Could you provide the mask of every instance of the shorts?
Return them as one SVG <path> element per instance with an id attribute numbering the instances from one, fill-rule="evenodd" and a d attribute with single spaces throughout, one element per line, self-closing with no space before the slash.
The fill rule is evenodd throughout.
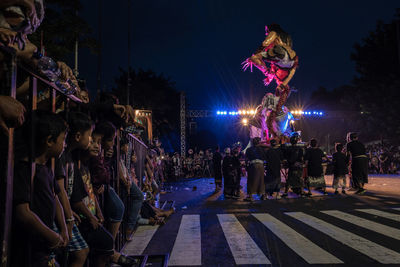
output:
<path id="1" fill-rule="evenodd" d="M 76 224 L 74 224 L 72 230 L 72 237 L 68 245 L 68 251 L 71 252 L 77 251 L 85 249 L 89 247 L 87 243 L 81 234 Z"/>

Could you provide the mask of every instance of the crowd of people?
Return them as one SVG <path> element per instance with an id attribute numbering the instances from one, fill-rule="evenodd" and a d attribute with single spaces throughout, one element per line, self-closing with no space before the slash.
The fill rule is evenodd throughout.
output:
<path id="1" fill-rule="evenodd" d="M 241 153 L 241 147 L 226 148 L 224 157 L 217 148 L 213 156 L 213 167 L 215 180 L 216 192 L 220 191 L 224 180 L 223 191 L 225 198 L 240 199 L 240 184 L 244 164 L 247 174 L 247 196 L 244 200 L 253 201 L 253 194 L 259 195 L 261 199 L 273 198 L 278 199 L 288 196 L 289 190 L 301 197 L 312 196 L 312 189 L 320 190 L 322 194 L 327 195 L 325 177 L 326 167 L 328 162 L 333 166 L 333 186 L 335 194 L 346 194 L 347 177 L 349 177 L 351 189 L 357 194 L 365 194 L 364 184 L 368 183 L 368 159 L 365 147 L 359 140 L 356 133 L 349 134 L 346 146 L 340 143 L 335 146 L 336 151 L 330 158 L 318 147 L 317 139 L 311 139 L 308 144 L 301 142 L 299 134 L 295 132 L 290 138 L 290 143 L 278 144 L 276 140 L 272 139 L 269 144 L 261 143 L 261 139 L 257 137 L 251 140 L 252 145 Z M 283 193 L 281 195 L 282 177 L 284 177 Z M 245 161 L 242 160 L 245 155 Z"/>
<path id="2" fill-rule="evenodd" d="M 128 243 L 138 225 L 162 225 L 175 209 L 163 210 L 156 207 L 156 197 L 159 193 L 164 179 L 158 157 L 160 146 L 151 146 L 151 140 L 141 140 L 149 145 L 140 151 L 142 162 L 137 162 L 138 157 L 136 149 L 132 144 L 132 139 L 141 139 L 139 132 L 129 130 L 135 127 L 135 114 L 131 106 L 120 104 L 118 98 L 110 93 L 101 93 L 95 102 L 91 101 L 86 83 L 77 78 L 66 63 L 57 61 L 51 69 L 44 69 L 46 63 L 52 63 L 51 55 L 44 56 L 34 44 L 29 41 L 29 35 L 37 29 L 44 17 L 44 8 L 41 0 L 13 1 L 9 0 L 0 2 L 0 141 L 1 151 L 7 151 L 9 138 L 14 141 L 14 174 L 9 169 L 7 179 L 13 183 L 12 201 L 13 205 L 12 215 L 9 266 L 72 266 L 109 266 L 113 263 L 123 266 L 137 266 L 136 260 L 120 253 L 116 248 L 117 240 L 123 238 Z M 51 87 L 45 83 L 37 82 L 37 95 L 31 96 L 30 74 L 26 68 L 45 78 L 53 77 L 59 91 L 53 103 Z M 13 54 L 17 58 L 18 68 L 16 83 L 16 96 L 10 96 L 10 59 Z M 3 175 L 8 161 L 7 156 L 12 154 L 2 153 L 0 161 Z M 143 177 L 137 177 L 136 170 L 140 164 L 144 168 Z"/>
<path id="3" fill-rule="evenodd" d="M 400 146 L 396 146 L 388 144 L 383 142 L 379 142 L 378 144 L 373 144 L 366 147 L 368 155 L 370 160 L 369 163 L 369 167 L 370 173 L 379 174 L 398 174 L 400 171 Z"/>

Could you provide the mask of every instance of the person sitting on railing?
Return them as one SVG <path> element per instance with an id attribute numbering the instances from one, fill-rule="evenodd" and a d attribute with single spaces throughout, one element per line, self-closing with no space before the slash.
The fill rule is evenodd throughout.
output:
<path id="1" fill-rule="evenodd" d="M 132 235 L 137 226 L 137 222 L 141 207 L 144 199 L 142 192 L 134 181 L 130 171 L 126 168 L 126 161 L 128 156 L 129 146 L 129 141 L 125 138 L 121 138 L 120 145 L 120 149 L 121 153 L 119 162 L 120 166 L 120 187 L 121 197 L 125 203 L 129 202 L 127 213 L 127 224 L 126 235 L 127 241 L 132 241 Z"/>
<path id="2" fill-rule="evenodd" d="M 113 123 L 117 128 L 129 126 L 134 123 L 135 114 L 133 108 L 129 105 L 121 105 L 118 98 L 112 93 L 108 92 L 104 92 L 100 94 L 99 103 L 108 103 L 113 105 L 114 112 L 105 112 L 98 114 L 97 118 L 101 121 L 109 121 Z"/>
<path id="3" fill-rule="evenodd" d="M 80 111 L 88 114 L 95 121 L 104 121 L 104 118 L 113 114 L 111 117 L 118 120 L 122 124 L 127 125 L 132 124 L 135 116 L 132 107 L 128 105 L 121 105 L 116 103 L 112 98 L 102 97 L 98 101 L 94 102 L 90 100 L 89 92 L 87 86 L 86 81 L 82 79 L 77 80 L 79 90 L 76 95 L 82 102 L 80 103 L 70 103 L 70 110 L 80 110 Z M 64 110 L 64 106 L 62 102 L 60 107 L 58 107 L 59 111 Z"/>
<path id="4" fill-rule="evenodd" d="M 53 157 L 58 158 L 63 151 L 67 127 L 65 121 L 57 115 L 43 111 L 34 111 L 35 115 L 33 121 L 29 119 L 21 129 L 21 133 L 19 141 L 21 141 L 21 154 L 18 154 L 19 150 L 16 150 L 17 158 L 15 163 L 14 176 L 14 184 L 13 201 L 14 209 L 13 214 L 15 218 L 13 225 L 11 256 L 11 262 L 10 266 L 57 266 L 55 261 L 53 253 L 56 249 L 67 246 L 69 238 L 62 209 L 57 195 L 60 190 L 51 170 L 47 165 L 48 160 Z M 35 146 L 35 153 L 33 157 L 34 168 L 32 168 L 32 164 L 28 161 L 27 148 Z M 35 129 L 33 144 L 29 142 L 30 138 L 24 138 L 31 128 Z M 60 234 L 53 230 L 53 226 L 55 222 L 60 230 Z M 33 187 L 31 187 L 31 171 L 33 179 Z"/>

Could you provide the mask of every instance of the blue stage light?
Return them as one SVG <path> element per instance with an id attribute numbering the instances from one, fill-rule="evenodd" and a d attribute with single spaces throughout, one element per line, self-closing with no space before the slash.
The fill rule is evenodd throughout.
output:
<path id="1" fill-rule="evenodd" d="M 220 111 L 217 111 L 216 114 L 219 115 L 220 115 Z"/>
<path id="2" fill-rule="evenodd" d="M 318 114 L 322 116 L 323 114 L 323 112 L 321 112 Z"/>

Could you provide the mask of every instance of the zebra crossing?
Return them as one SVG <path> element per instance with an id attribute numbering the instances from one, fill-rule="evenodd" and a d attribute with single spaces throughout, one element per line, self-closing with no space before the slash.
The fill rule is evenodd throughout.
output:
<path id="1" fill-rule="evenodd" d="M 260 245 L 259 237 L 254 236 L 254 229 L 249 231 L 249 227 L 266 229 L 273 239 L 285 246 L 285 251 L 294 254 L 287 257 L 298 258 L 304 262 L 303 266 L 309 264 L 329 265 L 338 264 L 350 264 L 349 258 L 336 251 L 335 247 L 338 243 L 345 247 L 346 252 L 364 256 L 368 261 L 383 265 L 388 264 L 400 265 L 400 245 L 394 240 L 400 240 L 400 208 L 392 208 L 392 210 L 364 209 L 353 209 L 344 211 L 334 210 L 322 210 L 314 212 L 284 212 L 277 214 L 251 212 L 244 214 L 215 214 L 216 218 L 215 222 L 222 231 L 224 239 L 218 239 L 222 246 L 227 246 L 229 253 L 225 252 L 224 256 L 230 255 L 232 263 L 239 265 L 268 266 L 272 265 L 287 266 L 276 263 L 277 251 L 269 248 L 270 243 L 264 240 L 265 245 Z M 204 263 L 209 255 L 204 250 L 204 242 L 209 238 L 202 228 L 201 215 L 197 214 L 183 214 L 173 245 L 169 250 L 170 256 L 169 266 L 210 266 Z M 143 253 L 155 235 L 164 228 L 156 226 L 146 226 L 138 229 L 134 235 L 132 241 L 125 247 L 123 252 L 130 255 L 139 255 Z M 371 240 L 371 232 L 377 233 L 379 237 Z M 249 224 L 243 223 L 243 216 L 248 219 Z M 386 238 L 388 242 L 379 242 Z M 392 222 L 389 226 L 387 220 Z M 323 237 L 323 242 L 318 238 Z M 213 252 L 218 255 L 218 250 Z"/>

